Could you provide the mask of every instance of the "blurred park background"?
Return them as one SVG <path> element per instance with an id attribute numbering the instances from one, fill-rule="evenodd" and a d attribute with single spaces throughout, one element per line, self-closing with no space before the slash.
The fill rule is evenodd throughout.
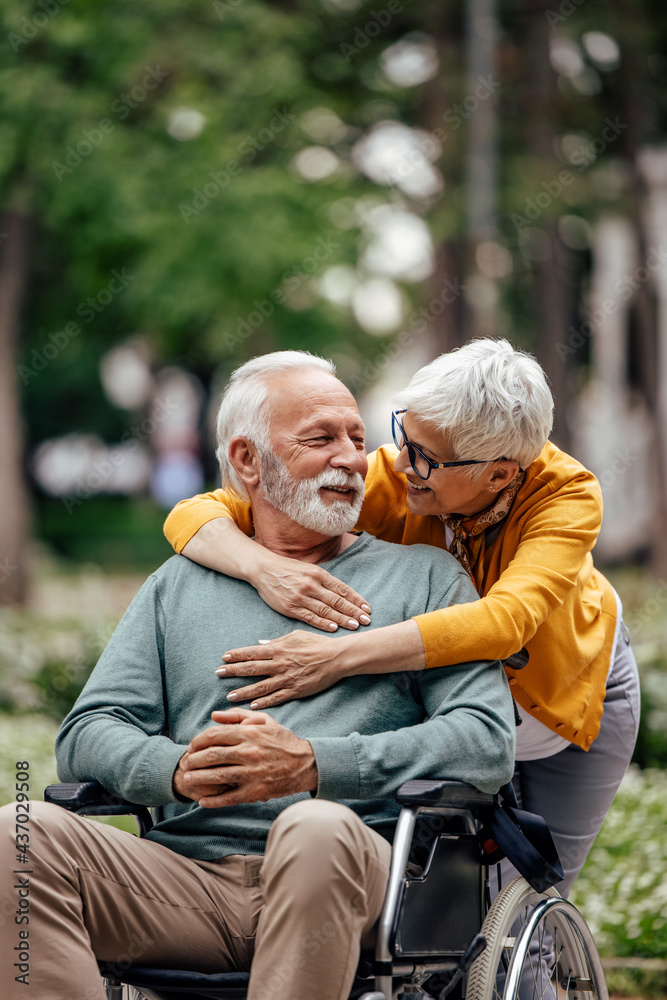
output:
<path id="1" fill-rule="evenodd" d="M 144 576 L 171 554 L 160 527 L 174 501 L 217 484 L 211 431 L 219 394 L 231 370 L 248 358 L 274 349 L 301 348 L 332 357 L 361 404 L 372 448 L 388 439 L 391 395 L 421 364 L 477 335 L 502 336 L 537 355 L 549 375 L 557 403 L 554 440 L 598 474 L 605 499 L 605 524 L 595 554 L 621 594 L 643 678 L 644 713 L 635 763 L 580 881 L 577 897 L 609 961 L 616 990 L 659 997 L 667 993 L 667 202 L 667 7 L 658 0 L 327 0 L 36 0 L 0 0 L 0 172 L 3 196 L 0 222 L 0 802 L 12 798 L 11 769 L 16 759 L 32 761 L 34 795 L 55 776 L 51 747 L 57 727 Z"/>

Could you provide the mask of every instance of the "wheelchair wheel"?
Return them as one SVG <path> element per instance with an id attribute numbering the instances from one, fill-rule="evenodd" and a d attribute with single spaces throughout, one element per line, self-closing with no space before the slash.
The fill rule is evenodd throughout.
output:
<path id="1" fill-rule="evenodd" d="M 523 878 L 516 878 L 501 890 L 490 909 L 481 930 L 487 940 L 487 947 L 471 967 L 466 993 L 466 1000 L 609 1000 L 601 965 L 590 931 L 576 908 L 552 889 L 541 895 L 532 889 Z"/>

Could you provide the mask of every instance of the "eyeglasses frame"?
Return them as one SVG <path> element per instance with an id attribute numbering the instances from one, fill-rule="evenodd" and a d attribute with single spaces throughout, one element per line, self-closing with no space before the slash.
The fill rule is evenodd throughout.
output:
<path id="1" fill-rule="evenodd" d="M 398 415 L 407 412 L 407 408 L 392 410 L 392 435 L 395 445 L 400 451 L 407 447 L 410 464 L 415 474 L 424 481 L 428 480 L 432 471 L 445 468 L 482 464 L 498 461 L 508 461 L 505 457 L 489 460 L 468 460 L 437 463 L 432 460 L 416 445 L 408 439 Z M 427 463 L 428 471 L 426 475 L 422 475 L 415 466 L 415 452 Z M 396 424 L 404 441 L 403 448 L 399 446 L 396 431 Z"/>

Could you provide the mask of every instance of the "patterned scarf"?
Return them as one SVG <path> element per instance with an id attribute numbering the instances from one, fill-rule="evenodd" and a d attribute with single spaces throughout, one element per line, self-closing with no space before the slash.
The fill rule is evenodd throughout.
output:
<path id="1" fill-rule="evenodd" d="M 485 533 L 487 529 L 497 524 L 507 516 L 524 479 L 524 471 L 519 471 L 516 477 L 502 490 L 494 504 L 480 513 L 466 517 L 462 515 L 439 515 L 440 519 L 449 526 L 454 535 L 449 550 L 468 572 L 477 590 L 481 594 L 483 581 L 485 545 Z"/>

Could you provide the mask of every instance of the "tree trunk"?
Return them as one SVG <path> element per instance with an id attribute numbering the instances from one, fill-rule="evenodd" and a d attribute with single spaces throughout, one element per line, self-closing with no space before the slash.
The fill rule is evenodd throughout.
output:
<path id="1" fill-rule="evenodd" d="M 465 184 L 466 188 L 466 278 L 473 281 L 480 291 L 473 291 L 464 303 L 465 311 L 464 320 L 466 337 L 494 336 L 497 332 L 498 291 L 489 277 L 481 274 L 476 261 L 476 251 L 481 243 L 497 240 L 498 128 L 495 96 L 484 81 L 494 81 L 496 69 L 496 0 L 466 0 L 466 91 L 472 107 L 466 130 Z M 479 293 L 485 286 L 488 290 L 486 295 Z"/>
<path id="2" fill-rule="evenodd" d="M 437 46 L 442 71 L 422 87 L 416 125 L 430 133 L 445 134 L 442 144 L 442 156 L 437 164 L 445 178 L 445 195 L 430 217 L 435 231 L 448 231 L 450 226 L 440 226 L 439 214 L 458 185 L 462 171 L 462 159 L 461 132 L 453 130 L 446 116 L 457 93 L 463 44 L 461 19 L 457 9 L 446 5 L 423 3 L 415 10 L 418 15 L 416 27 L 430 36 Z M 450 233 L 435 240 L 435 269 L 423 292 L 423 303 L 430 315 L 428 329 L 423 335 L 425 354 L 433 357 L 461 346 L 465 342 L 463 291 L 464 287 L 465 263 L 460 239 Z"/>
<path id="3" fill-rule="evenodd" d="M 618 20 L 629 26 L 625 39 L 624 54 L 619 71 L 620 108 L 622 121 L 628 125 L 619 142 L 631 171 L 630 197 L 631 219 L 637 231 L 639 264 L 646 264 L 652 245 L 661 246 L 662 232 L 652 216 L 655 194 L 639 166 L 643 139 L 654 112 L 650 96 L 652 88 L 648 73 L 646 56 L 652 38 L 653 26 L 644 4 L 637 5 L 631 0 L 619 0 Z M 664 381 L 667 368 L 667 326 L 665 314 L 667 295 L 665 268 L 660 268 L 652 282 L 642 282 L 636 296 L 635 354 L 638 360 L 638 387 L 645 399 L 653 423 L 655 483 L 647 483 L 645 488 L 656 487 L 655 525 L 661 526 L 650 534 L 650 565 L 657 577 L 667 573 L 667 532 L 661 528 L 667 523 L 667 388 Z M 658 294 L 657 309 L 654 299 L 656 290 Z M 663 179 L 662 188 L 667 187 L 667 180 Z"/>
<path id="4" fill-rule="evenodd" d="M 466 213 L 468 238 L 473 248 L 481 241 L 495 238 L 497 233 L 498 130 L 495 98 L 485 81 L 493 81 L 496 71 L 495 0 L 468 0 L 466 29 L 467 71 L 467 94 L 474 98 L 467 129 Z"/>
<path id="5" fill-rule="evenodd" d="M 5 211 L 0 218 L 0 354 L 0 604 L 19 603 L 25 601 L 27 581 L 27 549 L 29 526 L 29 500 L 23 470 L 22 424 L 16 375 L 17 369 L 15 348 L 19 330 L 20 315 L 29 264 L 29 250 L 31 239 L 31 221 L 28 216 L 12 211 Z"/>
<path id="6" fill-rule="evenodd" d="M 556 218 L 562 208 L 555 204 L 535 225 L 541 229 L 541 251 L 533 261 L 534 289 L 534 309 L 536 336 L 535 352 L 550 381 L 555 403 L 553 439 L 561 449 L 570 450 L 570 435 L 567 419 L 569 380 L 567 358 L 558 356 L 558 344 L 566 340 L 572 293 L 567 280 L 566 250 L 557 233 Z M 556 78 L 549 59 L 550 28 L 545 14 L 551 5 L 549 0 L 535 0 L 534 4 L 527 6 L 529 28 L 527 37 L 529 78 L 527 82 L 530 96 L 527 105 L 528 111 L 527 144 L 546 181 L 559 174 L 561 165 L 554 153 L 554 136 L 560 116 L 560 100 L 556 86 Z"/>

